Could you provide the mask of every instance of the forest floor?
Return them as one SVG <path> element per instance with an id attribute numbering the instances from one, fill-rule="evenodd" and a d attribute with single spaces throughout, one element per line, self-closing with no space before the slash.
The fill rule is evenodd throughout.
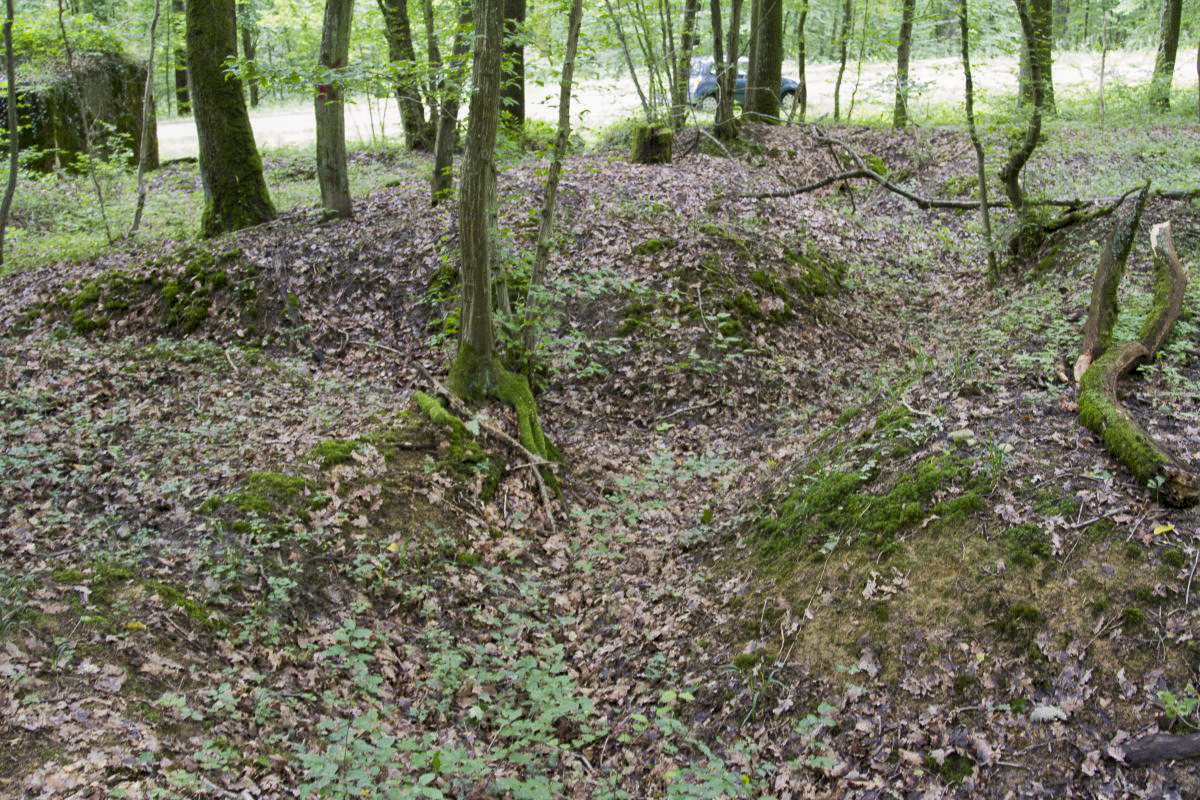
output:
<path id="1" fill-rule="evenodd" d="M 1200 670 L 1200 513 L 1161 508 L 1078 422 L 1070 371 L 1109 217 L 1069 229 L 990 289 L 975 215 L 927 211 L 863 184 L 773 200 L 742 196 L 816 178 L 838 168 L 811 128 L 750 128 L 735 161 L 694 149 L 695 131 L 679 133 L 673 165 L 630 166 L 622 149 L 574 154 L 562 179 L 560 226 L 545 296 L 538 397 L 544 427 L 561 452 L 561 496 L 544 497 L 530 465 L 489 430 L 516 430 L 506 408 L 482 408 L 456 433 L 437 428 L 415 407 L 414 392 L 435 393 L 456 339 L 456 226 L 453 209 L 428 207 L 425 160 L 404 155 L 388 162 L 395 184 L 358 198 L 354 221 L 323 224 L 309 207 L 219 241 L 119 246 L 102 257 L 23 270 L 0 277 L 0 794 L 34 797 L 1198 797 L 1200 763 L 1122 764 L 1122 745 L 1147 731 L 1194 731 Z M 1036 193 L 1115 195 L 1143 178 L 1194 189 L 1200 142 L 1195 125 L 1112 131 L 1051 130 L 1028 179 Z M 1200 296 L 1194 280 L 1174 338 L 1125 397 L 1140 420 L 1194 469 L 1200 467 Z M 970 145 L 956 130 L 889 131 L 824 127 L 922 193 L 964 197 L 972 191 Z M 500 174 L 502 262 L 520 296 L 535 229 L 543 161 L 527 157 Z M 1182 259 L 1194 269 L 1200 255 L 1200 205 L 1151 199 L 1141 226 L 1171 219 Z M 1149 261 L 1144 230 L 1131 257 L 1118 336 L 1131 336 L 1149 303 Z M 160 175 L 162 185 L 195 180 L 186 163 Z"/>

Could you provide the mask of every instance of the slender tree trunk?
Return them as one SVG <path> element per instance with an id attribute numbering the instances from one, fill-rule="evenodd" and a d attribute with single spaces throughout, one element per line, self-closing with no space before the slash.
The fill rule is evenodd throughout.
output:
<path id="1" fill-rule="evenodd" d="M 775 121 L 779 120 L 783 53 L 783 0 L 760 0 L 760 18 L 757 57 L 750 67 L 750 72 L 754 73 L 753 105 L 749 104 L 751 95 L 748 85 L 747 94 L 747 110 L 754 118 Z"/>
<path id="2" fill-rule="evenodd" d="M 798 16 L 797 29 L 798 65 L 798 85 L 789 117 L 789 124 L 795 116 L 798 108 L 800 122 L 805 121 L 807 98 L 806 63 L 806 43 L 805 26 L 809 10 L 809 0 L 804 0 Z"/>
<path id="3" fill-rule="evenodd" d="M 698 0 L 685 0 L 683 27 L 681 34 L 680 51 L 676 73 L 677 93 L 680 99 L 675 127 L 679 128 L 683 126 L 686 118 L 686 111 L 689 100 L 689 87 L 688 83 L 691 72 L 691 64 L 692 54 L 696 44 L 695 27 L 695 20 L 698 9 Z"/>
<path id="4" fill-rule="evenodd" d="M 200 173 L 205 192 L 205 206 L 201 223 L 201 234 L 206 237 L 258 224 L 273 218 L 275 213 L 263 175 L 261 159 L 256 147 L 240 80 L 225 73 L 224 62 L 236 52 L 236 32 L 233 0 L 189 0 L 186 4 L 188 70 L 190 91 L 198 136 Z"/>
<path id="5" fill-rule="evenodd" d="M 5 263 L 5 238 L 19 171 L 19 130 L 18 103 L 16 87 L 17 80 L 13 47 L 14 0 L 6 0 L 6 13 L 3 31 L 5 54 L 5 70 L 7 81 L 7 130 L 9 150 L 9 169 L 3 199 L 0 203 L 0 267 Z"/>
<path id="6" fill-rule="evenodd" d="M 970 61 L 969 46 L 968 0 L 960 0 L 959 4 L 961 43 L 961 54 L 965 83 L 965 107 L 969 134 L 976 157 L 979 202 L 987 252 L 989 281 L 994 285 L 999 280 L 999 271 L 996 254 L 994 250 L 985 165 L 985 155 L 975 122 L 973 84 Z"/>
<path id="7" fill-rule="evenodd" d="M 714 124 L 714 133 L 718 139 L 729 141 L 737 137 L 737 123 L 733 113 L 733 107 L 738 61 L 738 50 L 742 5 L 742 0 L 732 0 L 729 27 L 727 33 L 725 59 L 718 75 L 719 90 L 718 107 Z M 719 0 L 712 0 L 715 20 L 719 21 Z"/>
<path id="8" fill-rule="evenodd" d="M 505 0 L 504 7 L 505 42 L 503 60 L 503 68 L 500 98 L 501 108 L 501 121 L 519 132 L 523 130 L 525 119 L 525 40 L 526 0 Z"/>
<path id="9" fill-rule="evenodd" d="M 441 95 L 433 174 L 431 184 L 431 201 L 434 206 L 452 189 L 453 150 L 457 134 L 457 120 L 462 89 L 464 82 L 463 67 L 465 57 L 470 47 L 469 31 L 473 30 L 471 0 L 462 0 L 460 7 L 459 23 L 454 36 L 450 61 L 445 67 L 439 94 Z M 481 2 L 502 2 L 502 0 L 481 0 Z"/>
<path id="10" fill-rule="evenodd" d="M 913 24 L 916 0 L 902 0 L 902 16 L 897 54 L 897 68 L 895 102 L 893 118 L 893 128 L 904 129 L 909 123 L 907 104 L 909 90 L 909 72 Z M 963 6 L 960 13 L 965 16 L 966 10 Z M 964 48 L 964 66 L 966 61 Z"/>
<path id="11" fill-rule="evenodd" d="M 503 44 L 503 0 L 479 0 L 472 87 L 460 190 L 458 215 L 461 256 L 462 290 L 461 329 L 458 353 L 451 368 L 449 387 L 464 399 L 475 401 L 495 394 L 498 387 L 492 307 L 491 263 L 493 252 L 490 224 L 494 208 L 496 182 L 494 147 L 497 130 Z"/>
<path id="12" fill-rule="evenodd" d="M 606 9 L 615 28 L 622 50 L 628 70 L 636 90 L 648 123 L 653 125 L 654 115 L 651 106 L 643 90 L 633 63 L 630 49 L 624 33 L 618 16 L 609 0 L 604 0 Z"/>
<path id="13" fill-rule="evenodd" d="M 1160 15 L 1160 27 L 1154 71 L 1152 79 L 1150 96 L 1152 108 L 1162 111 L 1169 110 L 1169 98 L 1180 35 L 1182 0 L 1162 0 Z"/>
<path id="14" fill-rule="evenodd" d="M 723 93 L 725 82 L 726 59 L 724 53 L 724 40 L 720 4 L 720 0 L 710 0 L 710 19 L 712 34 L 713 70 L 718 84 L 717 101 L 714 123 L 714 127 L 720 126 L 722 120 L 721 114 L 724 103 Z M 732 109 L 726 109 L 727 113 Z"/>
<path id="15" fill-rule="evenodd" d="M 757 95 L 757 87 L 756 78 L 760 39 L 762 8 L 764 0 L 751 0 L 750 9 L 750 27 L 747 45 L 748 51 L 748 62 L 746 71 L 742 107 L 743 118 L 750 119 L 754 107 L 755 99 Z"/>
<path id="16" fill-rule="evenodd" d="M 318 66 L 331 72 L 328 82 L 317 86 L 315 96 L 317 171 L 324 213 L 333 218 L 350 218 L 353 212 L 348 179 L 344 121 L 344 82 L 336 71 L 347 67 L 353 0 L 326 0 Z"/>
<path id="17" fill-rule="evenodd" d="M 187 66 L 187 53 L 185 47 L 181 45 L 174 50 L 174 76 L 176 107 L 177 113 L 182 116 L 191 113 L 191 107 Z M 185 0 L 172 0 L 172 28 L 174 28 L 177 15 L 185 12 Z"/>
<path id="18" fill-rule="evenodd" d="M 1031 35 L 1022 37 L 1019 98 L 1022 105 L 1035 101 L 1035 97 L 1041 97 L 1041 112 L 1054 114 L 1055 104 L 1052 76 L 1052 52 L 1053 46 L 1052 23 L 1053 18 L 1052 5 L 1053 0 L 1026 0 L 1025 8 L 1032 26 Z M 1034 93 L 1033 86 L 1034 67 L 1035 62 L 1042 84 L 1040 92 Z"/>
<path id="19" fill-rule="evenodd" d="M 1197 75 L 1197 118 L 1200 122 L 1200 42 L 1198 42 L 1197 49 L 1196 67 Z"/>
<path id="20" fill-rule="evenodd" d="M 1102 54 L 1099 79 L 1099 106 L 1100 126 L 1103 128 L 1105 121 L 1106 107 L 1105 94 L 1106 64 L 1108 51 L 1107 20 L 1108 20 L 1107 9 L 1103 13 L 1101 34 Z"/>
<path id="21" fill-rule="evenodd" d="M 834 121 L 840 120 L 840 94 L 847 58 L 847 49 L 852 30 L 853 0 L 843 0 L 840 35 L 838 40 L 839 66 L 835 83 L 834 100 Z"/>
<path id="22" fill-rule="evenodd" d="M 847 123 L 851 120 L 858 92 L 861 85 L 861 75 L 866 53 L 867 34 L 870 29 L 870 0 L 863 0 L 862 22 L 860 26 L 860 47 L 856 63 L 855 83 L 852 91 L 848 110 L 846 116 Z"/>
<path id="23" fill-rule="evenodd" d="M 256 38 L 256 21 L 248 4 L 243 6 L 238 16 L 243 58 L 248 62 L 254 62 L 256 58 L 257 43 Z M 247 86 L 251 108 L 257 108 L 260 100 L 260 87 L 258 79 L 254 78 L 247 82 Z"/>
<path id="24" fill-rule="evenodd" d="M 426 34 L 427 57 L 430 75 L 427 94 L 427 101 L 429 105 L 430 133 L 432 140 L 436 142 L 439 124 L 441 96 L 444 83 L 443 67 L 434 20 L 432 0 L 423 0 L 422 5 L 423 17 Z"/>
<path id="25" fill-rule="evenodd" d="M 384 20 L 390 61 L 397 71 L 394 83 L 394 91 L 399 108 L 406 146 L 411 150 L 429 151 L 433 143 L 433 132 L 430 124 L 426 123 L 420 87 L 416 75 L 416 60 L 407 5 L 407 0 L 377 0 Z"/>
<path id="26" fill-rule="evenodd" d="M 1040 72 L 1042 62 L 1032 57 L 1029 62 L 1031 73 L 1030 84 L 1033 94 L 1026 131 L 1022 141 L 1010 150 L 1009 157 L 1000 174 L 1006 193 L 1017 218 L 1018 229 L 1010 244 L 1010 251 L 1020 258 L 1029 257 L 1041 241 L 1042 235 L 1040 225 L 1030 215 L 1020 180 L 1022 170 L 1034 151 L 1040 139 L 1044 99 L 1041 95 L 1046 84 Z M 1031 43 L 1035 36 L 1034 27 L 1025 0 L 1014 0 L 1022 28 L 1022 34 L 1027 43 Z"/>
<path id="27" fill-rule="evenodd" d="M 548 173 L 536 248 L 525 305 L 522 336 L 527 363 L 532 366 L 537 344 L 541 291 L 548 262 L 556 215 L 558 185 L 570 135 L 570 105 L 574 66 L 582 17 L 582 0 L 573 0 L 569 14 L 566 49 L 561 78 L 557 136 Z"/>
<path id="28" fill-rule="evenodd" d="M 146 196 L 145 174 L 149 152 L 149 132 L 154 118 L 153 109 L 154 98 L 153 89 L 153 62 L 156 43 L 156 35 L 161 7 L 161 0 L 155 0 L 150 28 L 149 54 L 146 67 L 147 73 L 143 95 L 142 119 L 137 178 L 137 196 L 133 221 L 128 236 L 132 237 L 138 232 L 145 204 Z"/>

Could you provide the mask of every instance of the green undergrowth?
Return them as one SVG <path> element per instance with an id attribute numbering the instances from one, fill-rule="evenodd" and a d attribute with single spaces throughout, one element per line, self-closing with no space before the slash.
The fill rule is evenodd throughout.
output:
<path id="1" fill-rule="evenodd" d="M 240 262 L 241 250 L 233 249 L 216 253 L 189 247 L 149 262 L 144 271 L 112 270 L 89 279 L 76 281 L 60 291 L 53 301 L 29 309 L 22 321 L 24 327 L 37 318 L 61 319 L 76 334 L 89 335 L 105 332 L 127 318 L 141 326 L 163 334 L 187 335 L 195 332 L 218 313 L 231 315 L 239 327 L 252 333 L 269 325 L 270 303 L 258 290 L 256 270 Z"/>

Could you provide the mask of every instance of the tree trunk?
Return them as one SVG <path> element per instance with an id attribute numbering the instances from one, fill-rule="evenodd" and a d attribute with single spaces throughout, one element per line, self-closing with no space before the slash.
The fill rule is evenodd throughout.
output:
<path id="1" fill-rule="evenodd" d="M 839 66 L 835 83 L 834 100 L 834 121 L 840 120 L 840 94 L 847 58 L 847 50 L 852 30 L 852 0 L 844 0 L 841 21 L 841 29 L 838 42 L 839 60 Z"/>
<path id="2" fill-rule="evenodd" d="M 353 212 L 348 180 L 344 123 L 344 86 L 341 76 L 335 71 L 347 67 L 353 0 L 326 0 L 319 58 L 319 67 L 332 71 L 327 83 L 316 86 L 315 101 L 317 172 L 325 216 L 333 218 L 350 218 Z"/>
<path id="3" fill-rule="evenodd" d="M 1055 113 L 1055 103 L 1052 76 L 1053 21 L 1052 0 L 1022 0 L 1031 24 L 1031 32 L 1022 37 L 1019 97 L 1021 104 L 1036 102 L 1039 96 L 1042 104 L 1039 108 L 1044 112 Z M 1035 93 L 1033 86 L 1035 71 L 1040 77 L 1041 93 Z"/>
<path id="4" fill-rule="evenodd" d="M 1031 73 L 1029 84 L 1032 94 L 1030 112 L 1025 134 L 1021 142 L 1010 149 L 1009 158 L 1000 173 L 1007 196 L 1017 217 L 1018 229 L 1010 242 L 1009 251 L 1020 259 L 1032 254 L 1042 241 L 1041 227 L 1032 216 L 1026 206 L 1024 192 L 1020 182 L 1021 172 L 1039 143 L 1042 123 L 1043 91 L 1046 84 L 1041 75 L 1041 61 L 1030 57 L 1028 64 Z M 1014 0 L 1021 26 L 1024 46 L 1033 52 L 1035 35 L 1033 23 L 1025 0 Z M 1030 4 L 1040 0 L 1029 0 Z"/>
<path id="5" fill-rule="evenodd" d="M 397 71 L 394 81 L 394 91 L 399 109 L 407 147 L 411 150 L 429 151 L 433 143 L 432 123 L 426 124 L 420 87 L 416 75 L 417 66 L 407 5 L 407 0 L 377 0 L 383 17 L 390 61 Z M 434 60 L 431 52 L 431 65 Z"/>
<path id="6" fill-rule="evenodd" d="M 745 76 L 742 110 L 743 118 L 751 119 L 749 112 L 753 111 L 755 99 L 757 95 L 757 70 L 761 28 L 761 19 L 764 0 L 751 0 L 750 9 L 750 27 L 747 45 L 748 49 L 748 61 Z"/>
<path id="7" fill-rule="evenodd" d="M 795 115 L 798 108 L 800 122 L 805 121 L 807 100 L 806 61 L 806 44 L 805 27 L 809 9 L 809 0 L 802 0 L 802 6 L 798 15 L 797 30 L 798 65 L 797 91 L 793 101 L 793 106 L 789 118 L 789 123 Z"/>
<path id="8" fill-rule="evenodd" d="M 174 50 L 174 78 L 176 105 L 176 110 L 179 115 L 183 116 L 191 113 L 191 107 L 187 66 L 187 52 L 183 45 Z M 174 30 L 177 15 L 185 12 L 185 0 L 172 0 L 171 26 Z"/>
<path id="9" fill-rule="evenodd" d="M 491 227 L 494 209 L 496 182 L 494 147 L 498 124 L 503 38 L 503 9 L 505 0 L 479 0 L 472 86 L 459 195 L 458 221 L 460 241 L 462 290 L 459 349 L 450 371 L 449 386 L 454 393 L 466 400 L 474 402 L 495 394 L 498 387 L 492 307 L 491 261 L 493 254 Z"/>
<path id="10" fill-rule="evenodd" d="M 1152 109 L 1165 110 L 1169 109 L 1169 98 L 1180 35 L 1182 0 L 1162 0 L 1159 37 L 1150 95 Z"/>
<path id="11" fill-rule="evenodd" d="M 440 77 L 438 91 L 440 98 L 433 174 L 431 181 L 431 204 L 436 205 L 448 194 L 452 187 L 453 150 L 457 135 L 457 120 L 463 81 L 462 65 L 471 43 L 467 33 L 473 27 L 471 5 L 471 0 L 461 0 L 458 26 L 454 36 L 451 56 Z"/>
<path id="12" fill-rule="evenodd" d="M 970 63 L 969 48 L 968 0 L 960 0 L 959 10 L 960 18 L 961 53 L 965 82 L 965 104 L 969 135 L 976 155 L 978 194 L 987 252 L 989 282 L 994 285 L 999 280 L 999 272 L 996 255 L 992 244 L 993 240 L 988 197 L 984 150 L 975 124 L 973 83 Z M 911 4 L 906 0 L 906 9 Z"/>
<path id="13" fill-rule="evenodd" d="M 261 159 L 256 148 L 240 80 L 225 74 L 224 62 L 236 53 L 236 33 L 233 0 L 187 0 L 186 9 L 187 65 L 199 144 L 200 173 L 205 193 L 205 208 L 202 216 L 201 233 L 206 237 L 258 224 L 273 218 L 275 213 L 263 175 Z"/>
<path id="14" fill-rule="evenodd" d="M 736 139 L 738 131 L 733 112 L 733 107 L 738 61 L 738 46 L 742 5 L 742 0 L 732 0 L 729 29 L 727 33 L 725 58 L 718 74 L 718 106 L 714 124 L 714 132 L 717 138 L 726 141 Z M 712 0 L 714 26 L 720 25 L 719 0 Z M 719 35 L 719 30 L 715 28 L 715 32 Z M 719 41 L 714 44 L 719 47 Z"/>
<path id="15" fill-rule="evenodd" d="M 137 178 L 137 192 L 134 216 L 128 236 L 133 237 L 139 229 L 146 198 L 145 174 L 149 157 L 149 133 L 153 118 L 153 104 L 154 100 L 153 87 L 154 78 L 153 69 L 157 29 L 161 8 L 160 0 L 155 0 L 149 34 L 149 45 L 146 69 L 146 78 L 143 95 L 141 135 L 140 139 Z"/>
<path id="16" fill-rule="evenodd" d="M 502 80 L 500 93 L 501 119 L 505 125 L 519 131 L 523 131 L 525 119 L 525 67 L 524 58 L 525 42 L 526 0 L 504 0 L 504 13 L 505 41 L 504 47 Z"/>
<path id="17" fill-rule="evenodd" d="M 698 0 L 685 0 L 683 29 L 681 33 L 680 52 L 676 74 L 677 87 L 676 92 L 680 99 L 677 118 L 674 122 L 674 127 L 678 128 L 682 127 L 686 119 L 686 110 L 689 99 L 689 79 L 691 72 L 691 64 L 692 54 L 696 44 L 695 27 L 695 20 L 698 9 Z"/>
<path id="18" fill-rule="evenodd" d="M 604 0 L 609 17 L 613 23 L 619 40 L 628 70 L 642 106 L 647 123 L 653 123 L 654 115 L 650 104 L 643 90 L 633 63 L 630 49 L 618 16 L 609 0 Z"/>
<path id="19" fill-rule="evenodd" d="M 0 266 L 3 266 L 5 253 L 4 246 L 8 223 L 19 171 L 19 135 L 18 104 L 16 88 L 17 81 L 13 45 L 14 0 L 6 0 L 6 13 L 3 29 L 5 53 L 5 72 L 7 80 L 7 126 L 9 153 L 9 169 L 3 199 L 0 203 Z M 148 137 L 143 136 L 143 142 Z"/>
<path id="20" fill-rule="evenodd" d="M 915 0 L 902 0 L 902 19 L 900 28 L 897 55 L 896 87 L 893 125 L 894 129 L 904 129 L 908 124 L 907 100 L 909 92 L 909 71 L 914 13 L 916 4 Z M 968 86 L 970 81 L 967 54 L 967 43 L 965 37 L 963 41 L 964 65 L 968 71 Z M 960 8 L 960 12 L 965 18 L 966 8 L 964 4 Z"/>
<path id="21" fill-rule="evenodd" d="M 760 0 L 760 17 L 756 58 L 749 67 L 754 76 L 754 90 L 751 94 L 748 83 L 746 109 L 754 119 L 779 120 L 783 53 L 783 0 Z"/>

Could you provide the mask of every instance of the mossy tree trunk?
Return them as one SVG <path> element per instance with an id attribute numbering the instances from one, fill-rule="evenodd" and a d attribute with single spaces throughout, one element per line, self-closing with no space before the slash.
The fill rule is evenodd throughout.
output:
<path id="1" fill-rule="evenodd" d="M 457 135 L 457 120 L 463 81 L 463 63 L 470 46 L 468 34 L 472 28 L 471 0 L 461 0 L 459 22 L 454 35 L 451 57 L 440 74 L 438 84 L 439 108 L 437 129 L 434 152 L 434 166 L 431 181 L 431 203 L 436 206 L 450 191 L 453 184 L 453 150 Z"/>
<path id="2" fill-rule="evenodd" d="M 1053 19 L 1052 0 L 1022 0 L 1024 9 L 1030 20 L 1030 30 L 1026 33 L 1022 22 L 1022 39 L 1019 81 L 1019 99 L 1022 104 L 1034 103 L 1043 112 L 1054 113 L 1055 103 L 1052 77 Z M 1040 94 L 1035 89 L 1035 83 L 1041 83 Z"/>
<path id="3" fill-rule="evenodd" d="M 263 175 L 261 159 L 256 148 L 240 80 L 226 75 L 223 63 L 236 53 L 236 28 L 233 0 L 188 0 L 186 7 L 188 69 L 192 102 L 199 143 L 199 166 L 206 197 L 200 232 L 206 237 L 262 223 L 276 215 Z"/>
<path id="4" fill-rule="evenodd" d="M 1007 196 L 1017 218 L 1017 229 L 1010 241 L 1009 252 L 1020 260 L 1031 256 L 1040 245 L 1044 237 L 1040 224 L 1027 204 L 1021 181 L 1021 173 L 1039 143 L 1041 136 L 1044 81 L 1041 74 L 1042 62 L 1037 59 L 1030 59 L 1028 63 L 1031 74 L 1029 85 L 1033 94 L 1032 101 L 1029 105 L 1025 135 L 1020 142 L 1010 148 L 1009 157 L 1000 173 Z M 1022 30 L 1024 46 L 1032 50 L 1036 34 L 1027 3 L 1038 2 L 1042 0 L 1014 0 Z"/>
<path id="5" fill-rule="evenodd" d="M 733 107 L 738 63 L 738 46 L 743 0 L 732 0 L 729 21 L 729 25 L 722 53 L 721 21 L 719 0 L 711 0 L 712 17 L 714 33 L 714 65 L 718 72 L 718 104 L 714 124 L 714 134 L 719 140 L 730 141 L 736 138 L 738 133 L 737 124 L 733 111 Z"/>
<path id="6" fill-rule="evenodd" d="M 174 50 L 174 65 L 173 74 L 176 105 L 176 112 L 181 116 L 191 114 L 191 108 L 187 63 L 187 54 L 186 47 L 180 46 Z M 185 4 L 184 0 L 172 0 L 171 29 L 175 29 L 177 21 L 180 15 L 185 15 L 185 30 L 186 24 Z"/>
<path id="7" fill-rule="evenodd" d="M 524 57 L 525 43 L 526 0 L 505 0 L 504 9 L 505 44 L 504 48 L 500 99 L 501 103 L 501 120 L 506 126 L 518 131 L 523 130 L 525 119 L 525 61 Z"/>
<path id="8" fill-rule="evenodd" d="M 675 77 L 677 85 L 675 93 L 679 100 L 674 106 L 672 124 L 677 129 L 682 127 L 686 120 L 686 109 L 689 99 L 689 80 L 691 72 L 691 58 L 696 44 L 695 23 L 698 7 L 698 0 L 685 0 L 683 27 L 681 34 L 679 57 Z"/>
<path id="9" fill-rule="evenodd" d="M 157 30 L 161 9 L 161 0 L 154 0 L 152 17 L 149 34 L 149 44 L 146 68 L 146 77 L 143 94 L 141 132 L 138 151 L 137 190 L 134 217 L 128 236 L 133 237 L 139 229 L 145 205 L 146 195 L 145 174 L 149 166 L 150 158 L 150 138 L 148 134 L 154 121 L 153 108 L 153 69 Z"/>
<path id="10" fill-rule="evenodd" d="M 422 95 L 416 73 L 416 59 L 407 4 L 407 0 L 377 0 L 384 20 L 390 61 L 397 72 L 394 81 L 394 91 L 399 108 L 406 146 L 411 150 L 429 151 L 434 141 L 433 122 L 426 123 Z"/>
<path id="11" fill-rule="evenodd" d="M 327 82 L 317 85 L 315 94 L 316 146 L 317 173 L 325 215 L 336 218 L 350 218 L 353 212 L 348 179 L 344 121 L 344 84 L 336 71 L 347 66 L 350 38 L 350 26 L 354 0 L 326 0 L 318 66 L 331 72 Z"/>
<path id="12" fill-rule="evenodd" d="M 1160 15 L 1160 23 L 1155 65 L 1151 83 L 1150 98 L 1152 108 L 1165 111 L 1171 106 L 1169 99 L 1180 35 L 1182 8 L 1182 0 L 1162 0 Z"/>
<path id="13" fill-rule="evenodd" d="M 503 369 L 497 356 L 492 303 L 492 263 L 495 253 L 493 235 L 496 177 L 494 148 L 498 125 L 504 31 L 503 16 L 504 0 L 479 0 L 476 17 L 473 74 L 458 210 L 462 281 L 459 348 L 449 373 L 449 390 L 464 400 L 474 403 L 492 396 L 512 405 L 517 413 L 521 443 L 533 454 L 546 458 L 550 452 L 541 429 L 533 397 L 526 379 Z"/>
<path id="14" fill-rule="evenodd" d="M 895 100 L 893 116 L 893 128 L 902 130 L 907 127 L 909 121 L 907 109 L 907 101 L 909 93 L 909 72 L 913 25 L 916 1 L 912 0 L 902 0 L 902 15 L 897 52 L 897 66 Z M 964 49 L 966 44 L 964 39 Z"/>
<path id="15" fill-rule="evenodd" d="M 749 66 L 748 72 L 753 75 L 753 91 L 751 91 L 748 77 L 746 101 L 746 111 L 752 119 L 774 121 L 779 120 L 783 53 L 783 0 L 760 0 L 756 58 Z"/>

